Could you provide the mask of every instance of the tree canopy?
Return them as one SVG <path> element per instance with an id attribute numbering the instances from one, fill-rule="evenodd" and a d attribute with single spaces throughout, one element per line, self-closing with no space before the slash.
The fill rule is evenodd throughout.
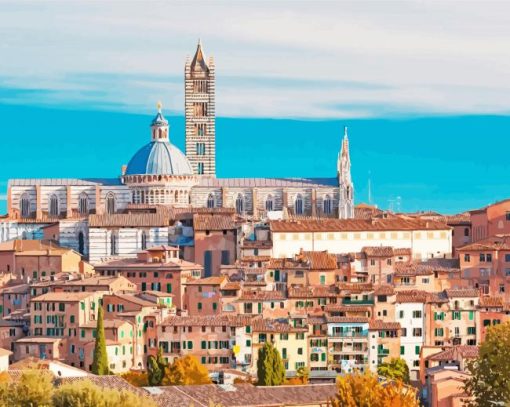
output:
<path id="1" fill-rule="evenodd" d="M 110 374 L 106 345 L 104 328 L 103 311 L 102 306 L 99 306 L 97 323 L 96 336 L 95 346 L 93 355 L 92 372 L 97 375 L 106 375 Z"/>
<path id="2" fill-rule="evenodd" d="M 187 355 L 176 359 L 173 364 L 167 367 L 165 376 L 162 382 L 163 385 L 191 385 L 210 384 L 211 382 L 207 368 L 201 364 L 197 357 L 191 355 Z"/>
<path id="3" fill-rule="evenodd" d="M 371 373 L 356 373 L 340 376 L 337 382 L 337 393 L 332 403 L 333 407 L 419 407 L 416 389 L 405 385 L 400 381 L 388 382 L 384 384 L 380 383 L 377 376 Z"/>
<path id="4" fill-rule="evenodd" d="M 470 406 L 479 406 L 481 407 L 499 405 L 506 405 L 510 404 L 510 323 L 500 324 L 487 329 L 485 340 L 481 345 L 479 349 L 479 357 L 467 363 L 467 371 L 471 374 L 471 378 L 467 380 L 465 387 L 466 392 L 474 399 L 466 404 Z"/>
<path id="5" fill-rule="evenodd" d="M 380 364 L 378 368 L 378 374 L 388 379 L 395 380 L 399 380 L 407 384 L 410 382 L 409 369 L 405 360 L 401 358 L 392 358 L 389 362 Z"/>
<path id="6" fill-rule="evenodd" d="M 158 349 L 157 357 L 150 355 L 147 360 L 147 364 L 148 380 L 150 386 L 157 386 L 161 385 L 164 377 L 167 366 L 168 365 L 164 357 L 163 358 L 162 348 Z"/>
<path id="7" fill-rule="evenodd" d="M 258 385 L 265 386 L 277 386 L 283 384 L 285 380 L 285 369 L 283 361 L 278 351 L 270 342 L 266 342 L 263 347 L 258 350 L 257 371 Z"/>

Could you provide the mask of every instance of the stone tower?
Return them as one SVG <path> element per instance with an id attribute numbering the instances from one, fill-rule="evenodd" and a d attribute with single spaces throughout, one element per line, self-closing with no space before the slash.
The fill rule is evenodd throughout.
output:
<path id="1" fill-rule="evenodd" d="M 347 132 L 347 127 L 344 127 L 344 137 L 342 141 L 341 151 L 338 156 L 337 167 L 339 186 L 339 202 L 338 215 L 340 219 L 354 218 L 354 186 L 351 177 L 351 166 L 349 150 L 349 144 Z"/>
<path id="2" fill-rule="evenodd" d="M 212 57 L 206 58 L 199 40 L 196 52 L 192 60 L 188 59 L 185 66 L 185 99 L 186 143 L 185 152 L 195 174 L 201 175 L 216 176 L 215 161 L 215 65 Z"/>

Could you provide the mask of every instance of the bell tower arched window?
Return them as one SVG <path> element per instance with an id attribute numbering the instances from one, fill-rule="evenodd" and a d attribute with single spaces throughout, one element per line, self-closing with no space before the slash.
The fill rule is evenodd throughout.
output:
<path id="1" fill-rule="evenodd" d="M 244 212 L 244 199 L 242 195 L 240 194 L 239 193 L 236 199 L 236 213 L 241 214 Z"/>
<path id="2" fill-rule="evenodd" d="M 273 211 L 274 209 L 274 201 L 272 195 L 268 195 L 266 199 L 265 206 L 266 211 Z"/>
<path id="3" fill-rule="evenodd" d="M 211 194 L 209 194 L 207 201 L 207 208 L 213 208 L 215 207 L 215 203 L 214 196 L 211 192 Z"/>
<path id="4" fill-rule="evenodd" d="M 79 212 L 81 215 L 85 215 L 89 213 L 88 202 L 88 197 L 86 193 L 82 192 L 79 197 Z"/>
<path id="5" fill-rule="evenodd" d="M 303 198 L 301 194 L 299 194 L 296 196 L 295 203 L 295 214 L 298 215 L 302 215 L 303 213 L 304 207 L 303 202 Z"/>
<path id="6" fill-rule="evenodd" d="M 58 216 L 59 214 L 59 205 L 58 198 L 55 194 L 51 194 L 49 198 L 49 215 L 52 216 Z"/>
<path id="7" fill-rule="evenodd" d="M 324 197 L 323 204 L 323 210 L 324 214 L 328 214 L 328 215 L 332 213 L 332 201 L 329 195 L 327 195 Z"/>
<path id="8" fill-rule="evenodd" d="M 110 192 L 109 192 L 106 197 L 106 212 L 109 214 L 114 214 L 116 211 L 116 206 L 115 197 L 114 193 Z"/>
<path id="9" fill-rule="evenodd" d="M 30 216 L 31 211 L 30 210 L 30 198 L 28 194 L 24 193 L 21 197 L 20 202 L 20 206 L 21 216 L 25 218 Z"/>
<path id="10" fill-rule="evenodd" d="M 118 253 L 118 235 L 116 231 L 112 231 L 111 233 L 110 240 L 110 254 L 113 255 L 117 255 Z"/>

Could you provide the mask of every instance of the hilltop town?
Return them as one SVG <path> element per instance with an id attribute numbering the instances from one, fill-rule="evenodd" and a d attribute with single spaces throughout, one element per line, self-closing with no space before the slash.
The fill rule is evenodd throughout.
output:
<path id="1" fill-rule="evenodd" d="M 201 389 L 166 388 L 153 394 L 161 405 L 207 405 L 207 396 L 227 405 L 243 405 L 248 400 L 260 399 L 260 407 L 277 398 L 286 405 L 323 405 L 335 394 L 335 378 L 356 371 L 377 373 L 380 365 L 396 358 L 406 360 L 412 382 L 427 405 L 452 406 L 465 395 L 452 384 L 465 380 L 467 362 L 477 356 L 488 328 L 510 319 L 510 199 L 455 215 L 434 212 L 398 213 L 355 201 L 347 128 L 340 135 L 336 173 L 328 178 L 216 178 L 215 60 L 207 58 L 200 42 L 193 57 L 185 62 L 186 150 L 184 154 L 171 142 L 170 128 L 160 103 L 146 136 L 148 142 L 127 163 L 116 178 L 10 179 L 7 190 L 7 214 L 0 218 L 0 370 L 19 369 L 28 360 L 43 362 L 65 377 L 91 377 L 99 308 L 104 311 L 104 331 L 110 372 L 117 374 L 147 370 L 148 356 L 157 356 L 159 349 L 168 362 L 193 354 L 207 368 L 214 382 L 232 386 L 227 390 L 212 385 Z M 308 387 L 290 391 L 285 386 L 269 390 L 234 384 L 256 378 L 258 351 L 269 341 L 283 358 L 286 379 L 296 378 L 305 367 L 308 372 Z M 238 395 L 241 404 L 228 404 L 233 391 Z M 108 386 L 125 386 L 111 376 Z"/>

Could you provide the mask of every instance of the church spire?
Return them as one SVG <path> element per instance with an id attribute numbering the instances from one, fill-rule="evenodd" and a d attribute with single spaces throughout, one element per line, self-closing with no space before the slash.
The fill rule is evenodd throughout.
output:
<path id="1" fill-rule="evenodd" d="M 157 106 L 158 111 L 151 123 L 151 129 L 152 141 L 169 141 L 169 126 L 168 122 L 164 117 L 162 113 L 162 103 L 158 101 Z"/>
<path id="2" fill-rule="evenodd" d="M 340 192 L 339 209 L 339 218 L 354 218 L 354 188 L 351 177 L 351 165 L 349 147 L 349 143 L 347 127 L 344 127 L 344 136 L 342 140 L 341 149 L 338 156 L 337 167 L 338 179 Z"/>
<path id="3" fill-rule="evenodd" d="M 206 62 L 206 57 L 202 47 L 202 43 L 200 38 L 199 38 L 196 51 L 192 61 L 191 64 L 191 71 L 194 72 L 199 71 L 205 72 L 209 72 L 209 68 Z"/>

